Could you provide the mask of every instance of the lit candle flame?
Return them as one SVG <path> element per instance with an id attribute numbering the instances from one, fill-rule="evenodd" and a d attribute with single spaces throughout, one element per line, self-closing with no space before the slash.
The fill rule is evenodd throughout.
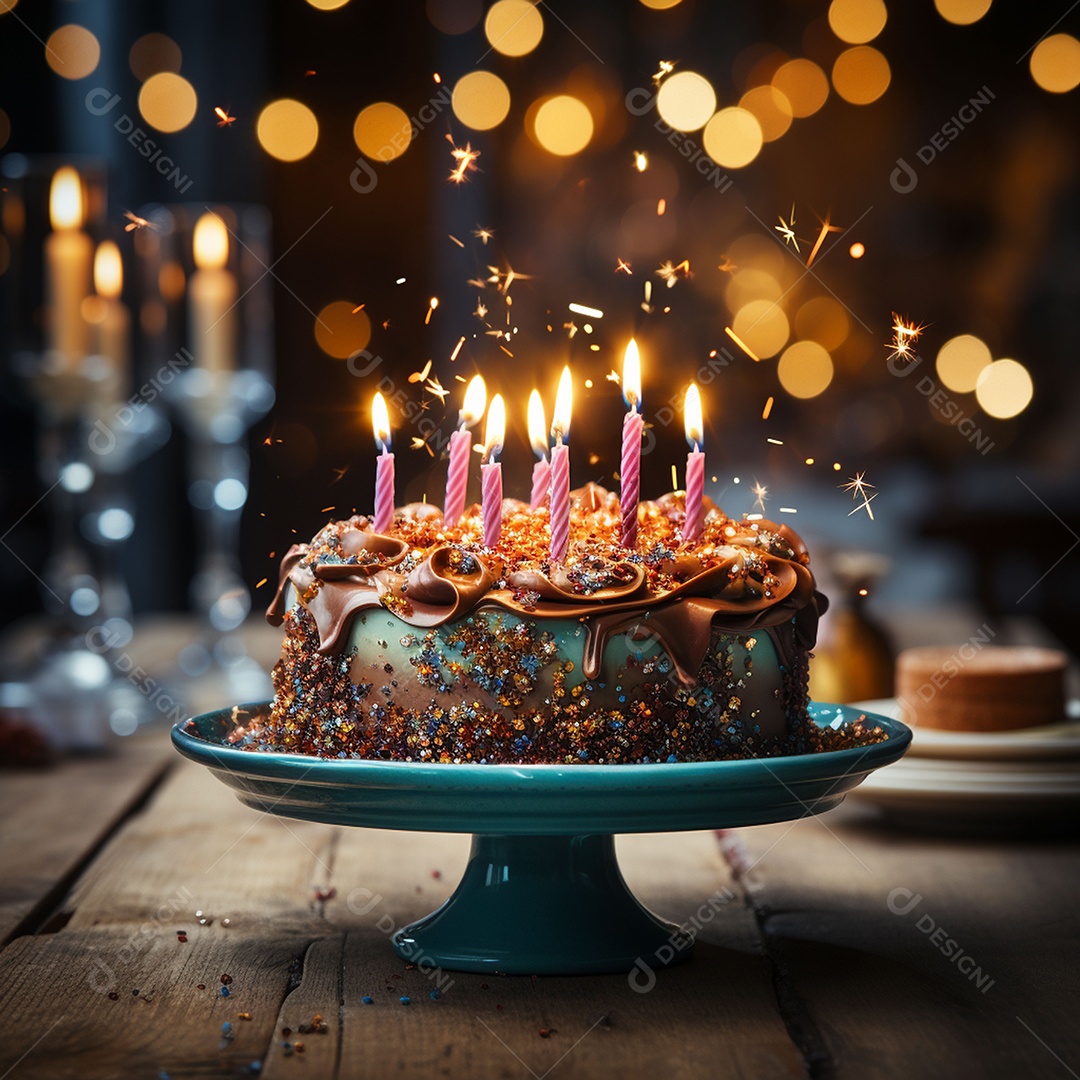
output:
<path id="1" fill-rule="evenodd" d="M 459 414 L 459 425 L 470 428 L 477 423 L 484 414 L 487 398 L 486 385 L 481 375 L 475 375 L 467 386 L 463 404 Z"/>
<path id="2" fill-rule="evenodd" d="M 703 440 L 703 421 L 701 400 L 699 389 L 695 383 L 691 383 L 686 392 L 684 403 L 684 417 L 685 433 L 688 444 L 695 450 L 700 450 Z"/>
<path id="3" fill-rule="evenodd" d="M 505 436 L 506 416 L 504 401 L 501 394 L 495 394 L 488 407 L 485 426 L 483 459 L 484 463 L 493 462 L 501 451 L 503 446 Z"/>
<path id="4" fill-rule="evenodd" d="M 541 458 L 545 457 L 548 450 L 548 432 L 543 403 L 538 391 L 534 389 L 530 394 L 527 411 L 528 423 L 528 432 L 531 445 L 536 455 Z"/>
<path id="5" fill-rule="evenodd" d="M 569 435 L 572 407 L 572 379 L 569 366 L 565 366 L 561 375 L 557 392 L 551 432 L 552 437 L 559 441 L 566 439 Z"/>
<path id="6" fill-rule="evenodd" d="M 373 399 L 371 411 L 374 436 L 380 452 L 389 452 L 391 443 L 390 424 L 387 404 L 381 392 L 376 392 Z"/>
<path id="7" fill-rule="evenodd" d="M 123 283 L 123 272 L 121 255 L 118 247 L 113 241 L 104 241 L 97 247 L 93 268 L 93 275 L 95 291 L 99 296 L 109 300 L 118 300 L 121 294 Z"/>
<path id="8" fill-rule="evenodd" d="M 623 396 L 628 408 L 639 409 L 641 401 L 641 378 L 639 350 L 635 339 L 631 338 L 625 350 L 622 377 Z"/>
<path id="9" fill-rule="evenodd" d="M 195 226 L 193 239 L 194 261 L 200 270 L 222 269 L 227 263 L 229 251 L 228 232 L 224 223 L 215 213 L 205 213 L 198 220 Z"/>
<path id="10" fill-rule="evenodd" d="M 77 229 L 82 227 L 84 211 L 82 183 L 75 169 L 69 166 L 62 166 L 54 175 L 51 182 L 49 208 L 51 225 L 54 230 Z"/>

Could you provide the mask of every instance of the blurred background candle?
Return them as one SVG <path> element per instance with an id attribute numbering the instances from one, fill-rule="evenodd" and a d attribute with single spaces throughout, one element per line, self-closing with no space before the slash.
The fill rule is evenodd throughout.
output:
<path id="1" fill-rule="evenodd" d="M 379 454 L 377 460 L 373 529 L 376 533 L 385 533 L 391 528 L 394 513 L 395 495 L 395 472 L 394 455 L 390 451 L 391 440 L 388 410 L 383 395 L 378 391 L 374 397 L 372 407 L 372 418 L 374 434 Z"/>
<path id="2" fill-rule="evenodd" d="M 92 352 L 108 360 L 111 371 L 119 378 L 128 371 L 131 327 L 130 312 L 120 299 L 123 286 L 123 268 L 120 250 L 113 241 L 105 241 L 98 246 L 94 259 L 93 277 L 96 296 L 91 321 L 95 339 Z"/>
<path id="3" fill-rule="evenodd" d="M 449 445 L 449 462 L 444 510 L 444 525 L 451 527 L 456 526 L 464 510 L 471 450 L 471 437 L 468 430 L 483 416 L 486 403 L 486 388 L 483 378 L 477 374 L 468 384 L 459 418 L 458 430 L 451 435 Z"/>
<path id="4" fill-rule="evenodd" d="M 553 563 L 561 563 L 565 558 L 568 550 L 570 505 L 569 486 L 570 471 L 568 439 L 572 408 L 572 382 L 569 366 L 563 368 L 558 388 L 551 432 L 556 442 L 551 454 L 551 473 L 550 556 Z"/>
<path id="5" fill-rule="evenodd" d="M 485 431 L 483 457 L 481 467 L 484 546 L 493 549 L 499 542 L 501 535 L 503 493 L 501 465 L 496 459 L 502 448 L 505 435 L 505 408 L 502 396 L 498 393 L 493 397 L 488 409 Z"/>
<path id="6" fill-rule="evenodd" d="M 53 231 L 45 242 L 47 326 L 46 348 L 60 354 L 70 366 L 87 354 L 90 342 L 90 329 L 82 314 L 82 303 L 90 293 L 93 247 L 91 239 L 82 229 L 84 218 L 84 202 L 81 180 L 75 169 L 65 165 L 56 171 L 50 186 L 49 211 Z"/>
<path id="7" fill-rule="evenodd" d="M 208 211 L 200 217 L 195 226 L 193 240 L 194 261 L 197 269 L 190 279 L 188 290 L 190 347 L 196 364 L 209 371 L 231 371 L 237 366 L 236 341 L 236 318 L 237 286 L 235 276 L 226 268 L 229 254 L 229 237 L 225 224 L 217 214 Z"/>
<path id="8" fill-rule="evenodd" d="M 637 544 L 638 522 L 638 508 L 640 493 L 640 464 L 643 421 L 640 413 L 641 393 L 640 361 L 638 347 L 635 340 L 631 338 L 625 350 L 622 380 L 623 396 L 628 408 L 623 427 L 620 475 L 621 545 L 633 549 Z"/>
<path id="9" fill-rule="evenodd" d="M 549 495 L 551 469 L 548 454 L 549 445 L 547 425 L 542 400 L 538 391 L 534 389 L 530 395 L 528 403 L 528 432 L 531 445 L 539 459 L 533 468 L 530 507 L 536 509 L 543 505 Z"/>
<path id="10" fill-rule="evenodd" d="M 697 385 L 692 382 L 687 390 L 684 405 L 684 422 L 687 441 L 691 448 L 687 461 L 686 471 L 685 516 L 682 532 L 682 541 L 693 541 L 699 539 L 703 526 L 703 504 L 705 456 L 701 448 L 703 440 L 703 421 L 700 394 Z"/>

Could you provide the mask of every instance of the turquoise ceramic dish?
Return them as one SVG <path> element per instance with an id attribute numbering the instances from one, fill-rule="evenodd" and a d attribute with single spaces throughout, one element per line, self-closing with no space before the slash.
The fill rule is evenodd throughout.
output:
<path id="1" fill-rule="evenodd" d="M 447 765 L 365 760 L 322 760 L 298 755 L 251 752 L 228 746 L 225 740 L 233 725 L 232 708 L 197 716 L 191 727 L 176 725 L 171 736 L 181 754 L 210 768 L 247 806 L 277 815 L 342 825 L 475 834 L 470 864 L 456 892 L 440 910 L 394 935 L 397 952 L 422 966 L 460 970 L 558 974 L 626 970 L 685 959 L 692 944 L 689 936 L 644 910 L 626 888 L 614 858 L 613 834 L 737 827 L 792 819 L 832 809 L 872 771 L 900 759 L 911 741 L 911 731 L 894 719 L 871 717 L 888 734 L 884 742 L 847 750 L 767 759 L 645 765 Z M 820 727 L 849 723 L 863 714 L 849 707 L 814 703 L 810 715 Z M 249 712 L 268 708 L 266 704 L 243 707 Z"/>

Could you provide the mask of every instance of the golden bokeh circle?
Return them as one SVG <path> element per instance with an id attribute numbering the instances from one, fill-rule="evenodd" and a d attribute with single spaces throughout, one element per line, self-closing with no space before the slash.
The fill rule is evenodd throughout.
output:
<path id="1" fill-rule="evenodd" d="M 976 398 L 979 405 L 987 415 L 999 419 L 1008 419 L 1019 415 L 1031 402 L 1034 391 L 1033 380 L 1024 365 L 1014 359 L 1000 359 L 985 367 L 978 377 L 975 389 Z"/>
<path id="2" fill-rule="evenodd" d="M 992 355 L 988 346 L 978 337 L 968 334 L 963 334 L 954 337 L 945 342 L 939 350 L 936 359 L 936 368 L 939 379 L 950 390 L 960 393 L 969 393 L 975 390 L 980 374 L 992 363 Z"/>
<path id="3" fill-rule="evenodd" d="M 347 359 L 358 351 L 365 348 L 371 338 L 371 322 L 365 310 L 356 311 L 357 305 L 350 301 L 338 300 L 327 304 L 320 310 L 314 325 L 315 340 L 324 353 L 336 359 Z"/>
<path id="4" fill-rule="evenodd" d="M 789 129 L 793 121 L 793 114 L 790 102 L 782 92 L 769 83 L 751 88 L 740 99 L 739 106 L 754 115 L 760 125 L 764 142 L 771 142 L 783 136 Z"/>
<path id="5" fill-rule="evenodd" d="M 719 165 L 726 168 L 741 168 L 753 161 L 758 155 L 763 145 L 763 135 L 760 123 L 752 113 L 740 107 L 728 107 L 717 112 L 707 124 L 702 136 L 702 142 L 707 154 Z"/>
<path id="6" fill-rule="evenodd" d="M 807 399 L 820 395 L 831 383 L 834 372 L 833 361 L 828 351 L 817 341 L 799 340 L 785 350 L 777 365 L 777 374 L 782 387 L 793 397 Z"/>
<path id="7" fill-rule="evenodd" d="M 790 335 L 790 326 L 786 315 L 780 306 L 772 300 L 762 299 L 749 301 L 736 312 L 731 329 L 759 359 L 767 359 L 777 354 L 787 342 Z"/>
<path id="8" fill-rule="evenodd" d="M 534 50 L 541 41 L 544 29 L 543 20 L 537 4 L 524 0 L 497 0 L 488 11 L 484 24 L 485 35 L 492 48 L 506 56 L 517 57 L 525 55 Z"/>
<path id="9" fill-rule="evenodd" d="M 405 111 L 390 102 L 378 102 L 364 108 L 357 116 L 353 128 L 353 138 L 359 150 L 373 160 L 387 163 L 400 156 L 408 149 L 414 136 L 411 120 Z"/>
<path id="10" fill-rule="evenodd" d="M 654 10 L 667 10 L 678 5 L 682 0 L 639 0 L 644 7 Z"/>
<path id="11" fill-rule="evenodd" d="M 179 73 L 182 63 L 182 53 L 176 42 L 165 34 L 154 32 L 142 36 L 131 46 L 128 57 L 130 70 L 141 83 L 159 72 Z"/>
<path id="12" fill-rule="evenodd" d="M 0 17 L 12 11 L 17 6 L 18 0 L 0 0 Z"/>
<path id="13" fill-rule="evenodd" d="M 89 75 L 97 68 L 100 58 L 101 52 L 98 40 L 90 30 L 76 24 L 68 24 L 58 28 L 49 37 L 45 46 L 46 59 L 49 66 L 57 75 L 70 80 L 79 80 Z"/>
<path id="14" fill-rule="evenodd" d="M 1066 93 L 1080 85 L 1080 40 L 1066 33 L 1058 33 L 1043 39 L 1034 49 L 1030 58 L 1030 71 L 1035 82 L 1043 90 L 1054 93 Z"/>
<path id="15" fill-rule="evenodd" d="M 844 100 L 857 105 L 866 105 L 878 100 L 886 91 L 891 81 L 891 71 L 887 59 L 879 50 L 867 45 L 858 45 L 847 49 L 837 57 L 832 70 L 832 81 L 837 92 Z"/>
<path id="16" fill-rule="evenodd" d="M 321 11 L 330 11 L 339 9 L 349 2 L 349 0 L 305 0 L 309 5 L 314 8 Z"/>
<path id="17" fill-rule="evenodd" d="M 752 300 L 778 301 L 782 297 L 783 290 L 776 278 L 767 271 L 756 267 L 747 267 L 735 270 L 725 289 L 725 300 L 731 311 L 737 311 Z"/>
<path id="18" fill-rule="evenodd" d="M 579 152 L 588 145 L 594 130 L 592 115 L 585 104 L 578 99 L 569 95 L 557 95 L 546 100 L 536 112 L 533 127 L 537 141 L 547 151 L 558 156 L 571 156 Z"/>
<path id="19" fill-rule="evenodd" d="M 879 35 L 884 28 L 888 17 L 888 12 L 883 0 L 832 0 L 828 12 L 829 25 L 835 35 L 843 41 L 850 44 L 863 44 L 872 40 Z"/>
<path id="20" fill-rule="evenodd" d="M 477 25 L 483 14 L 481 0 L 426 0 L 425 8 L 427 16 L 435 28 L 445 34 L 456 36 L 467 32 Z"/>
<path id="21" fill-rule="evenodd" d="M 256 129 L 259 142 L 263 149 L 274 158 L 286 162 L 292 162 L 302 159 L 311 153 L 318 141 L 319 127 L 314 112 L 305 105 L 293 99 L 285 98 L 269 103 L 259 114 Z"/>
<path id="22" fill-rule="evenodd" d="M 510 94 L 506 83 L 494 73 L 480 70 L 468 73 L 457 82 L 452 93 L 452 107 L 455 115 L 460 122 L 475 130 L 488 130 L 497 126 L 506 118 L 510 107 Z"/>
<path id="23" fill-rule="evenodd" d="M 938 13 L 947 21 L 957 25 L 970 25 L 982 18 L 990 9 L 993 0 L 933 0 Z"/>
<path id="24" fill-rule="evenodd" d="M 829 91 L 829 82 L 822 68 L 811 60 L 799 58 L 788 61 L 780 66 L 773 75 L 771 84 L 784 94 L 790 103 L 793 115 L 797 118 L 805 118 L 819 111 L 827 99 Z"/>
<path id="25" fill-rule="evenodd" d="M 717 100 L 715 90 L 705 77 L 693 71 L 682 71 L 668 76 L 661 84 L 656 97 L 656 108 L 661 117 L 670 127 L 683 132 L 691 132 L 703 128 L 716 110 Z"/>
<path id="26" fill-rule="evenodd" d="M 147 79 L 140 90 L 138 100 L 140 113 L 148 124 L 160 131 L 171 133 L 186 128 L 194 117 L 197 107 L 197 95 L 191 83 L 181 76 L 171 72 L 160 72 Z"/>
<path id="27" fill-rule="evenodd" d="M 850 319 L 843 305 L 830 297 L 823 296 L 813 298 L 802 304 L 796 313 L 794 322 L 796 334 L 801 338 L 815 341 L 829 351 L 839 348 L 848 338 L 850 331 Z"/>

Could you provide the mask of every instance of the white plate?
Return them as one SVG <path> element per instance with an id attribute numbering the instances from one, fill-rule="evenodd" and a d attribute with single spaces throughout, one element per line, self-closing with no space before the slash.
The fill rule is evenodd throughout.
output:
<path id="1" fill-rule="evenodd" d="M 913 742 L 904 761 L 910 761 L 912 757 L 975 760 L 995 760 L 1028 761 L 1080 757 L 1080 720 L 1072 719 L 1080 710 L 1080 702 L 1071 702 L 1067 710 L 1068 717 L 1062 723 L 993 733 L 950 731 L 913 726 Z M 852 707 L 899 720 L 899 705 L 894 698 L 854 703 Z"/>

